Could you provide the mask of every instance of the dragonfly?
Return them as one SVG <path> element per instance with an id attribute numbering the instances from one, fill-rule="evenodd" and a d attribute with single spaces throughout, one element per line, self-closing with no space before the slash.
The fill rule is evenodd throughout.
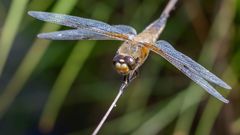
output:
<path id="1" fill-rule="evenodd" d="M 38 38 L 46 39 L 51 40 L 118 40 L 123 41 L 122 45 L 118 49 L 114 58 L 113 59 L 113 64 L 116 71 L 125 78 L 126 82 L 130 81 L 136 77 L 138 70 L 148 57 L 149 53 L 153 52 L 161 56 L 168 61 L 193 81 L 199 85 L 210 94 L 226 104 L 230 102 L 218 92 L 210 83 L 217 85 L 226 89 L 231 89 L 230 86 L 215 75 L 189 57 L 182 53 L 178 51 L 168 42 L 164 40 L 158 40 L 159 36 L 166 24 L 168 16 L 168 14 L 162 13 L 159 19 L 156 20 L 144 29 L 141 33 L 137 34 L 136 30 L 132 27 L 127 25 L 110 25 L 104 22 L 96 20 L 62 14 L 45 12 L 37 11 L 29 11 L 28 14 L 33 17 L 40 20 L 57 24 L 69 27 L 73 29 L 60 31 L 45 33 L 38 34 Z"/>

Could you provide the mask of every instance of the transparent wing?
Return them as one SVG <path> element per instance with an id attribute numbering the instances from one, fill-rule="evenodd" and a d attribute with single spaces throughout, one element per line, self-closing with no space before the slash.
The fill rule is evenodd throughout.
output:
<path id="1" fill-rule="evenodd" d="M 33 17 L 43 21 L 55 23 L 61 25 L 70 27 L 78 29 L 86 29 L 97 32 L 107 35 L 111 37 L 115 37 L 119 39 L 120 38 L 126 40 L 132 39 L 135 35 L 134 34 L 130 34 L 128 30 L 130 29 L 124 29 L 116 27 L 114 27 L 106 23 L 100 21 L 89 19 L 73 16 L 61 14 L 52 13 L 44 12 L 33 11 L 29 11 L 28 14 Z M 131 27 L 129 26 L 128 26 L 129 28 Z M 133 29 L 135 28 L 130 28 Z"/>
<path id="2" fill-rule="evenodd" d="M 229 101 L 225 98 L 215 89 L 205 80 L 201 77 L 195 72 L 193 72 L 187 67 L 183 64 L 178 62 L 179 61 L 173 60 L 175 59 L 168 58 L 167 60 L 182 72 L 195 82 L 207 91 L 207 92 L 221 101 L 225 103 L 229 103 Z"/>
<path id="3" fill-rule="evenodd" d="M 86 29 L 74 29 L 70 30 L 67 30 L 54 32 L 46 33 L 42 33 L 38 35 L 38 39 L 39 38 L 54 40 L 113 40 L 116 38 L 112 38 L 109 36 L 107 36 L 103 34 L 92 31 L 90 31 Z"/>
<path id="4" fill-rule="evenodd" d="M 167 42 L 161 40 L 157 42 L 156 43 L 155 45 L 147 44 L 145 45 L 148 47 L 153 51 L 159 54 L 167 60 L 185 74 L 195 82 L 205 89 L 208 92 L 220 100 L 226 103 L 229 102 L 214 89 L 208 82 L 203 79 L 205 79 L 209 81 L 227 89 L 231 89 L 231 87 L 224 82 L 206 69 L 197 63 L 187 56 L 176 50 Z"/>
<path id="5" fill-rule="evenodd" d="M 192 59 L 180 52 L 174 49 L 168 42 L 161 40 L 156 42 L 156 46 L 162 50 L 165 54 L 166 55 L 168 55 L 168 57 L 171 57 L 182 63 L 188 67 L 192 72 L 196 72 L 203 78 L 224 88 L 229 89 L 231 89 L 231 87 L 219 78 L 212 73 L 196 62 L 192 60 Z"/>

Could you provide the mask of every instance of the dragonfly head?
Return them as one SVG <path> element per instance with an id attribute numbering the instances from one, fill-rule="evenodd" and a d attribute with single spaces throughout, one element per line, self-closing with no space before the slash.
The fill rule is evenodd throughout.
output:
<path id="1" fill-rule="evenodd" d="M 114 68 L 115 68 L 118 73 L 122 75 L 126 75 L 130 73 L 130 71 L 134 70 L 136 66 L 136 61 L 132 56 L 117 54 L 113 59 Z"/>

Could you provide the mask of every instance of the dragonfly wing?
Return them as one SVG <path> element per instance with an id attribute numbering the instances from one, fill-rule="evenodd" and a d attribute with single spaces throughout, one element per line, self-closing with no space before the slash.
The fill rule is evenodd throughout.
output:
<path id="1" fill-rule="evenodd" d="M 231 87 L 222 80 L 208 70 L 206 69 L 202 66 L 196 62 L 192 60 L 192 59 L 185 55 L 180 52 L 179 52 L 182 57 L 186 59 L 185 60 L 189 63 L 192 68 L 193 69 L 194 69 L 205 79 L 222 87 L 226 89 L 231 89 Z"/>
<path id="2" fill-rule="evenodd" d="M 112 38 L 106 35 L 92 31 L 90 31 L 86 29 L 75 29 L 71 30 L 67 30 L 54 32 L 46 33 L 42 33 L 38 35 L 38 39 L 39 38 L 54 40 L 114 40 L 117 38 Z"/>
<path id="3" fill-rule="evenodd" d="M 86 28 L 84 29 L 88 29 L 92 31 L 98 32 L 103 34 L 108 35 L 112 37 L 123 38 L 121 39 L 127 40 L 131 39 L 136 35 L 134 35 L 127 33 L 123 30 L 116 27 L 114 27 L 106 23 L 100 21 L 84 18 L 73 16 L 61 14 L 44 12 L 34 11 L 29 11 L 28 14 L 33 17 L 43 21 L 55 23 L 61 25 L 79 29 Z"/>
<path id="4" fill-rule="evenodd" d="M 192 80 L 206 90 L 207 92 L 221 101 L 225 103 L 229 103 L 229 101 L 225 98 L 215 89 L 205 80 L 201 77 L 195 72 L 193 72 L 187 67 L 182 63 L 179 63 L 181 62 L 174 60 L 176 59 L 166 58 L 167 60 L 182 72 L 186 75 Z"/>
<path id="5" fill-rule="evenodd" d="M 226 103 L 228 103 L 228 100 L 226 99 L 211 86 L 206 80 L 211 80 L 211 82 L 213 82 L 221 86 L 225 86 L 222 83 L 223 81 L 214 75 L 214 79 L 215 78 L 217 78 L 217 80 L 221 80 L 219 83 L 219 81 L 215 81 L 212 79 L 210 78 L 213 76 L 212 72 L 210 75 L 211 77 L 208 76 L 208 74 L 204 74 L 202 70 L 203 70 L 201 65 L 201 70 L 198 69 L 200 68 L 195 68 L 199 66 L 199 64 L 196 65 L 194 61 L 192 59 L 191 62 L 194 62 L 194 66 L 192 65 L 193 63 L 190 63 L 189 57 L 185 56 L 183 58 L 182 53 L 181 53 L 174 49 L 168 42 L 160 40 L 161 41 L 156 42 L 156 44 L 155 45 L 151 44 L 146 44 L 144 45 L 150 48 L 150 49 L 160 55 L 167 60 L 182 72 L 199 85 L 203 88 L 209 93 L 220 100 Z M 225 83 L 229 88 L 231 86 L 229 86 Z M 204 70 L 206 70 L 205 67 Z M 188 59 L 185 58 L 187 57 Z"/>
<path id="6" fill-rule="evenodd" d="M 37 11 L 29 11 L 28 14 L 33 17 L 43 21 L 55 23 L 61 25 L 70 27 L 75 28 L 92 27 L 96 27 L 100 29 L 102 28 L 103 29 L 107 27 L 111 27 L 111 26 L 103 22 L 95 20 L 89 19 L 73 16 L 62 14 L 52 13 Z"/>
<path id="7" fill-rule="evenodd" d="M 156 46 L 160 49 L 167 55 L 170 57 L 172 57 L 177 60 L 186 65 L 192 72 L 196 72 L 203 78 L 209 81 L 222 87 L 227 89 L 231 89 L 231 87 L 215 75 L 199 64 L 187 56 L 180 52 L 174 49 L 172 45 L 165 41 L 161 40 L 156 42 Z"/>

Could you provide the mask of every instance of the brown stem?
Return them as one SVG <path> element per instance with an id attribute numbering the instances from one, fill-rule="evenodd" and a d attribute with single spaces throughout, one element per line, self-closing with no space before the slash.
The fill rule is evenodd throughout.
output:
<path id="1" fill-rule="evenodd" d="M 117 95 L 111 105 L 106 113 L 98 125 L 95 129 L 93 133 L 91 134 L 93 135 L 97 135 L 97 134 L 108 117 L 114 107 L 116 107 L 116 104 L 118 100 L 121 96 L 123 94 L 124 90 L 128 85 L 128 83 L 126 80 L 121 86 Z"/>

